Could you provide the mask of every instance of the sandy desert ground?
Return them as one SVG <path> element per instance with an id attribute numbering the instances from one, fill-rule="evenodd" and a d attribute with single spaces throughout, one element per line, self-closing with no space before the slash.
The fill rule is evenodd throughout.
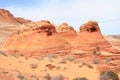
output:
<path id="1" fill-rule="evenodd" d="M 97 66 L 101 65 L 101 64 L 102 63 L 97 64 L 93 64 L 93 62 L 91 61 L 85 60 L 85 58 L 77 59 L 73 57 L 69 56 L 60 56 L 62 57 L 52 54 L 54 55 L 48 55 L 38 58 L 40 59 L 30 58 L 18 55 L 14 55 L 10 56 L 11 55 L 5 56 L 0 54 L 0 76 L 2 76 L 2 78 L 0 80 L 24 80 L 24 79 L 20 78 L 23 77 L 25 78 L 25 80 L 49 80 L 44 77 L 48 75 L 48 74 L 53 78 L 59 78 L 61 76 L 65 78 L 64 80 L 72 80 L 76 77 L 85 77 L 89 80 L 99 80 L 99 77 L 100 71 L 99 71 Z M 108 65 L 104 63 L 102 65 L 106 66 Z M 118 72 L 119 76 L 120 78 L 120 72 Z M 54 79 L 57 80 L 61 80 L 59 79 Z M 4 79 L 4 75 L 6 78 Z M 6 79 L 7 77 L 10 79 Z M 17 77 L 20 76 L 22 76 L 21 77 Z M 103 54 L 105 53 L 104 51 Z M 106 53 L 105 55 L 107 55 Z M 119 54 L 118 56 L 120 56 Z M 33 76 L 35 77 L 32 77 Z"/>

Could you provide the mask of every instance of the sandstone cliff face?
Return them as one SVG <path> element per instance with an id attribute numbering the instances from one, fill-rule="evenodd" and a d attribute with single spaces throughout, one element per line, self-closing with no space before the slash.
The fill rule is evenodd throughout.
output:
<path id="1" fill-rule="evenodd" d="M 117 50 L 112 48 L 112 47 L 104 38 L 101 33 L 98 23 L 95 21 L 91 20 L 81 26 L 80 28 L 80 32 L 72 44 L 72 47 L 73 45 L 74 49 L 78 49 L 82 50 L 86 52 L 92 52 L 96 50 L 98 48 L 100 49 L 98 50 L 108 51 L 113 53 L 117 53 Z"/>
<path id="2" fill-rule="evenodd" d="M 34 26 L 22 30 L 12 34 L 6 43 L 4 47 L 4 49 L 8 51 L 9 52 L 15 54 L 13 53 L 23 54 L 27 56 L 35 56 L 53 53 L 61 53 L 63 54 L 67 52 L 68 54 L 70 47 L 70 45 L 66 42 L 64 40 L 56 31 L 54 26 L 48 21 L 42 21 L 35 24 L 34 22 Z"/>
<path id="3" fill-rule="evenodd" d="M 63 22 L 63 23 L 58 26 L 60 27 L 57 27 L 57 29 L 58 33 L 62 35 L 65 40 L 71 44 L 77 35 L 77 32 L 72 28 L 74 27 L 69 26 L 67 23 Z"/>

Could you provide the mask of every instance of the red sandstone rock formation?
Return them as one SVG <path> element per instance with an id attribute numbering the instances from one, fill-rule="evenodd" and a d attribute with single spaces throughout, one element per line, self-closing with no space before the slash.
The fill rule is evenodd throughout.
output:
<path id="1" fill-rule="evenodd" d="M 62 35 L 67 42 L 72 43 L 76 36 L 77 36 L 77 32 L 73 29 L 74 28 L 68 25 L 68 24 L 64 22 L 65 23 L 60 24 L 58 28 L 57 26 L 57 31 Z"/>
<path id="2" fill-rule="evenodd" d="M 112 47 L 104 38 L 101 33 L 98 23 L 95 21 L 91 20 L 81 26 L 80 28 L 80 32 L 74 41 L 72 45 L 74 48 L 75 49 L 84 51 L 88 52 L 92 52 L 98 49 L 96 48 L 99 48 L 99 50 L 108 51 L 113 53 L 117 53 L 118 51 L 117 50 L 112 48 Z"/>
<path id="3" fill-rule="evenodd" d="M 19 23 L 16 19 L 8 10 L 0 9 L 0 23 L 6 23 L 19 24 Z"/>
<path id="4" fill-rule="evenodd" d="M 3 45 L 8 38 L 11 33 L 15 31 L 19 30 L 24 27 L 27 27 L 24 25 L 27 25 L 31 23 L 32 21 L 22 18 L 17 18 L 12 15 L 9 11 L 4 9 L 0 9 L 0 49 L 1 49 Z"/>
<path id="5" fill-rule="evenodd" d="M 8 51 L 9 52 L 15 54 L 13 53 L 23 54 L 27 56 L 37 56 L 43 54 L 61 53 L 65 53 L 69 51 L 70 49 L 70 45 L 66 42 L 63 40 L 62 36 L 59 35 L 56 31 L 54 26 L 48 21 L 43 21 L 36 23 L 35 25 L 35 22 L 33 26 L 26 29 L 20 30 L 17 32 L 12 34 L 9 38 L 4 47 L 4 49 Z"/>

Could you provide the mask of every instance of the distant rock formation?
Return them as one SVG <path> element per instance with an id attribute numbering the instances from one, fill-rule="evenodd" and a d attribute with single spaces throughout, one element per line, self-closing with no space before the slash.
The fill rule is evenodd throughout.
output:
<path id="1" fill-rule="evenodd" d="M 18 54 L 22 54 L 28 56 L 37 56 L 47 54 L 57 54 L 62 53 L 60 54 L 65 54 L 70 52 L 70 45 L 62 38 L 63 37 L 59 35 L 55 29 L 55 27 L 48 21 L 43 20 L 45 21 L 36 22 L 33 26 L 22 30 L 18 30 L 18 32 L 12 34 L 9 38 L 4 47 L 4 51 L 5 50 L 12 54 L 16 53 Z"/>
<path id="2" fill-rule="evenodd" d="M 4 9 L 0 9 L 0 23 L 7 23 L 16 24 L 20 24 L 16 19 L 9 11 Z"/>
<path id="3" fill-rule="evenodd" d="M 15 24 L 24 24 L 30 22 L 32 21 L 22 18 L 18 17 L 14 17 L 13 14 L 11 14 L 8 10 L 2 9 L 0 9 L 0 23 L 6 24 L 4 23 Z"/>
<path id="4" fill-rule="evenodd" d="M 67 42 L 72 43 L 76 36 L 77 36 L 77 32 L 72 28 L 74 27 L 69 26 L 67 23 L 63 22 L 63 23 L 58 26 L 60 27 L 57 27 L 58 34 L 59 32 L 64 38 Z"/>
<path id="5" fill-rule="evenodd" d="M 86 52 L 91 52 L 96 51 L 96 49 L 100 48 L 99 49 L 99 50 L 107 51 L 110 52 L 115 53 L 119 52 L 115 49 L 113 49 L 111 45 L 106 41 L 102 35 L 99 27 L 98 22 L 91 20 L 87 22 L 80 27 L 80 32 L 74 41 L 72 45 L 74 48 L 75 49 L 82 50 Z"/>
<path id="6" fill-rule="evenodd" d="M 70 26 L 65 22 L 64 22 L 60 24 L 58 28 L 57 26 L 57 31 L 60 32 L 72 31 L 77 32 L 72 28 L 74 27 Z"/>
<path id="7" fill-rule="evenodd" d="M 116 48 L 120 50 L 120 35 L 108 35 L 104 36 L 107 41 L 110 42 L 111 45 Z"/>

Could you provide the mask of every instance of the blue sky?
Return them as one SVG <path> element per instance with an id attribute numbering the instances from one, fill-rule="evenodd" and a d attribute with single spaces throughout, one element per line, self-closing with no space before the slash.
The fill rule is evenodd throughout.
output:
<path id="1" fill-rule="evenodd" d="M 21 17 L 29 19 L 35 21 L 44 20 L 42 19 L 49 20 L 57 24 L 59 24 L 63 22 L 67 22 L 69 24 L 75 28 L 73 29 L 79 30 L 80 25 L 81 25 L 89 20 L 94 20 L 98 21 L 100 27 L 103 34 L 120 34 L 120 0 L 0 0 L 0 8 L 3 8 L 8 10 L 17 17 Z"/>

